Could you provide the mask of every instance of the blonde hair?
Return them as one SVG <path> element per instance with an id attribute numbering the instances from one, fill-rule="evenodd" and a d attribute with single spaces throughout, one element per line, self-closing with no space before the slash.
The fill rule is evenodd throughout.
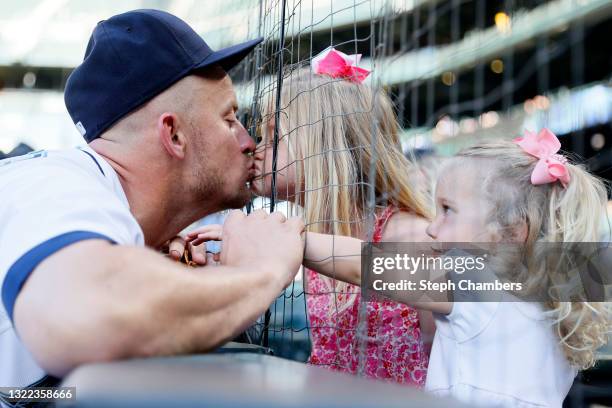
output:
<path id="1" fill-rule="evenodd" d="M 364 233 L 369 189 L 373 186 L 376 204 L 385 206 L 389 204 L 422 217 L 431 218 L 430 210 L 427 198 L 408 177 L 414 167 L 403 155 L 399 138 L 399 127 L 391 101 L 384 91 L 374 89 L 369 85 L 313 74 L 308 70 L 302 69 L 285 79 L 282 88 L 280 120 L 277 124 L 281 136 L 288 139 L 290 157 L 297 161 L 296 172 L 296 192 L 295 203 L 304 208 L 304 216 L 308 231 L 347 236 L 357 236 Z M 335 282 L 335 292 L 345 292 L 349 286 L 342 282 Z M 272 104 L 267 104 L 268 111 L 264 113 L 264 121 L 273 114 Z M 349 307 L 356 296 L 350 297 L 341 308 Z M 332 279 L 325 278 L 332 289 Z"/>
<path id="2" fill-rule="evenodd" d="M 570 181 L 565 189 L 560 182 L 534 186 L 531 182 L 531 174 L 538 160 L 525 152 L 515 143 L 508 141 L 496 141 L 481 144 L 462 150 L 453 161 L 455 165 L 466 160 L 480 159 L 479 167 L 486 176 L 482 182 L 484 192 L 492 206 L 488 219 L 488 225 L 501 234 L 502 239 L 514 237 L 517 225 L 527 225 L 528 230 L 525 245 L 524 259 L 528 276 L 521 277 L 529 286 L 540 285 L 550 281 L 550 268 L 542 267 L 542 262 L 536 261 L 546 254 L 536 248 L 536 244 L 544 242 L 571 243 L 597 242 L 600 238 L 600 228 L 606 217 L 607 190 L 603 182 L 579 165 L 567 163 Z M 573 367 L 585 369 L 594 365 L 596 349 L 606 344 L 610 326 L 609 311 L 605 303 L 589 302 L 563 302 L 550 300 L 543 305 L 554 318 L 554 327 L 567 359 Z M 571 263 L 566 259 L 559 259 L 557 267 L 568 269 Z"/>

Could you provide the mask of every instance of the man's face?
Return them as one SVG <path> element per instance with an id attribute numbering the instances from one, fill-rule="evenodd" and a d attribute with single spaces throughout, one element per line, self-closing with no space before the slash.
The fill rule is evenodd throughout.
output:
<path id="1" fill-rule="evenodd" d="M 226 75 L 221 78 L 197 78 L 197 87 L 189 121 L 189 126 L 194 143 L 193 154 L 189 161 L 193 168 L 192 175 L 197 199 L 209 203 L 213 202 L 221 208 L 239 208 L 245 205 L 251 196 L 248 186 L 254 175 L 252 153 L 255 149 L 255 143 L 236 116 L 237 102 L 230 77 Z"/>

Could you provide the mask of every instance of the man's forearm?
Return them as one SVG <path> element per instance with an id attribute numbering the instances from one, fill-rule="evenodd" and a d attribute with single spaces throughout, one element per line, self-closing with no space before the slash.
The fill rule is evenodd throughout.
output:
<path id="1" fill-rule="evenodd" d="M 262 313 L 282 288 L 282 282 L 274 282 L 265 271 L 226 267 L 198 270 L 190 270 L 148 249 L 116 246 L 100 241 L 86 241 L 68 247 L 45 260 L 33 273 L 19 295 L 15 307 L 15 323 L 18 332 L 28 348 L 47 372 L 60 376 L 82 363 L 132 357 L 175 354 L 208 350 L 220 344 L 245 328 Z"/>

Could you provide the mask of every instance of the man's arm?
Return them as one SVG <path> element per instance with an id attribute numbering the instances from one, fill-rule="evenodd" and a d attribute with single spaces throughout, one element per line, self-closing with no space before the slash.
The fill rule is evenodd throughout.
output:
<path id="1" fill-rule="evenodd" d="M 225 266 L 200 270 L 191 270 L 169 260 L 154 251 L 143 248 L 115 246 L 103 241 L 90 240 L 71 245 L 49 257 L 38 266 L 25 284 L 16 300 L 14 322 L 21 339 L 40 365 L 50 374 L 62 376 L 78 365 L 89 362 L 204 351 L 214 348 L 243 330 L 263 312 L 294 276 L 301 260 L 302 244 L 299 235 L 303 226 L 301 222 L 266 219 L 260 214 L 250 223 L 238 214 L 233 217 L 245 225 L 225 234 L 230 241 L 224 244 L 233 253 L 226 255 Z M 247 248 L 239 248 L 263 228 L 269 232 L 263 240 L 260 232 Z M 251 261 L 259 253 L 260 263 L 242 264 L 238 256 Z"/>

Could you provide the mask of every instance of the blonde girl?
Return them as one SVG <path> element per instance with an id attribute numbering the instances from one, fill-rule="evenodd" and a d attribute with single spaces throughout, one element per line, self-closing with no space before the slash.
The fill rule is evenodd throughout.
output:
<path id="1" fill-rule="evenodd" d="M 413 166 L 404 157 L 399 140 L 399 129 L 391 101 L 386 94 L 348 75 L 333 75 L 300 70 L 285 80 L 282 89 L 280 116 L 276 187 L 277 199 L 289 201 L 302 210 L 308 232 L 330 234 L 375 241 L 427 241 L 425 230 L 430 213 L 427 199 L 409 178 Z M 342 259 L 309 258 L 307 249 L 306 260 L 305 285 L 308 316 L 311 329 L 312 350 L 309 363 L 355 374 L 359 368 L 359 358 L 363 358 L 363 372 L 365 376 L 420 386 L 424 384 L 427 365 L 427 353 L 423 345 L 421 326 L 431 322 L 431 314 L 423 313 L 421 317 L 413 308 L 390 301 L 366 303 L 366 332 L 358 334 L 360 287 L 334 279 L 334 268 Z M 255 168 L 260 177 L 252 187 L 258 195 L 268 196 L 271 192 L 272 137 L 274 128 L 274 106 L 268 103 L 263 116 L 266 125 L 262 140 L 255 154 Z M 375 209 L 367 206 L 370 188 L 374 189 Z M 326 271 L 329 277 L 321 275 L 313 270 Z M 373 212 L 374 220 L 367 218 Z"/>

